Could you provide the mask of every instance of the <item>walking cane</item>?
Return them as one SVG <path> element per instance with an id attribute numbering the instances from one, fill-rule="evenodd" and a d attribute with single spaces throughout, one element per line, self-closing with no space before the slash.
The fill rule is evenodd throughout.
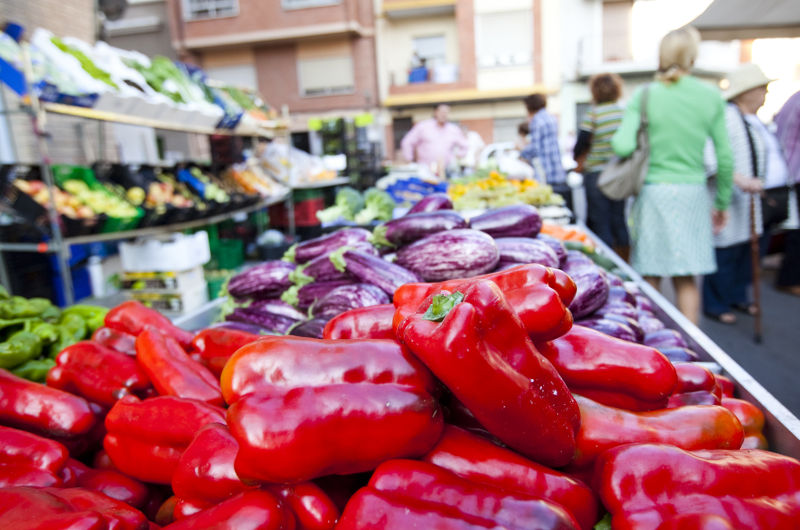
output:
<path id="1" fill-rule="evenodd" d="M 762 340 L 761 310 L 760 297 L 760 254 L 758 236 L 756 228 L 755 207 L 756 194 L 750 194 L 750 202 L 749 206 L 750 220 L 750 242 L 752 269 L 753 294 L 754 306 L 756 310 L 754 315 L 754 342 L 760 344 Z"/>

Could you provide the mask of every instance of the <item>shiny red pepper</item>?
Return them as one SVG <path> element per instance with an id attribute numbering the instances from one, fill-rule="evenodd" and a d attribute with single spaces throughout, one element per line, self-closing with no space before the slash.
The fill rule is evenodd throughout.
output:
<path id="1" fill-rule="evenodd" d="M 68 459 L 61 474 L 70 478 L 64 480 L 64 486 L 69 487 L 77 486 L 101 493 L 139 509 L 143 507 L 147 501 L 149 492 L 145 485 L 128 476 L 116 471 L 99 469 L 93 469 L 74 459 Z"/>
<path id="2" fill-rule="evenodd" d="M 91 340 L 97 343 L 124 354 L 134 356 L 136 355 L 135 344 L 136 336 L 104 326 L 97 329 L 92 335 Z"/>
<path id="3" fill-rule="evenodd" d="M 108 413 L 105 422 L 108 433 L 103 441 L 104 448 L 116 468 L 127 475 L 146 482 L 170 484 L 181 455 L 199 429 L 210 422 L 224 423 L 224 410 L 200 401 L 169 396 L 156 397 L 142 401 L 133 396 L 126 396 L 117 402 Z"/>
<path id="4" fill-rule="evenodd" d="M 517 267 L 476 277 L 428 284 L 418 283 L 405 284 L 395 291 L 393 301 L 397 311 L 393 320 L 395 332 L 403 320 L 415 312 L 421 303 L 430 295 L 440 291 L 463 292 L 472 284 L 487 280 L 493 281 L 504 294 L 509 304 L 516 311 L 532 339 L 538 341 L 551 340 L 568 331 L 572 324 L 572 316 L 567 308 L 575 293 L 576 287 L 573 281 L 563 272 L 536 264 L 518 265 Z"/>
<path id="5" fill-rule="evenodd" d="M 729 522 L 732 528 L 783 530 L 796 529 L 800 516 L 800 498 L 797 493 L 800 482 L 800 462 L 793 458 L 761 450 L 709 450 L 687 451 L 668 444 L 630 444 L 609 450 L 601 455 L 595 468 L 601 497 L 612 518 L 611 524 L 614 529 L 647 530 L 673 526 L 672 518 L 707 515 L 718 516 Z"/>
<path id="6" fill-rule="evenodd" d="M 269 492 L 259 490 L 241 493 L 212 507 L 163 527 L 163 530 L 279 530 L 290 530 L 295 528 L 294 518 L 285 506 Z"/>
<path id="7" fill-rule="evenodd" d="M 89 510 L 99 512 L 106 520 L 110 528 L 118 528 L 122 530 L 145 530 L 149 528 L 149 524 L 143 513 L 125 503 L 98 492 L 83 488 L 48 488 L 44 490 L 67 503 L 76 510 Z"/>
<path id="8" fill-rule="evenodd" d="M 734 384 L 733 380 L 728 377 L 723 375 L 715 374 L 715 377 L 722 390 L 723 397 L 734 397 L 735 384 Z"/>
<path id="9" fill-rule="evenodd" d="M 297 484 L 280 486 L 268 486 L 267 488 L 287 505 L 293 512 L 299 528 L 303 530 L 331 530 L 335 528 L 340 515 L 339 510 L 328 495 L 318 486 L 312 482 L 302 482 Z"/>
<path id="10" fill-rule="evenodd" d="M 485 484 L 476 483 L 430 463 L 399 459 L 385 462 L 376 469 L 369 483 L 369 487 L 388 496 L 436 506 L 449 507 L 462 514 L 478 517 L 495 522 L 499 526 L 526 528 L 577 530 L 579 526 L 572 516 L 562 507 L 549 501 L 504 490 Z"/>
<path id="11" fill-rule="evenodd" d="M 765 417 L 763 412 L 755 405 L 748 401 L 724 396 L 721 400 L 721 405 L 736 415 L 743 427 L 745 438 L 742 444 L 742 449 L 767 449 L 768 445 L 765 437 L 763 431 L 765 424 Z"/>
<path id="12" fill-rule="evenodd" d="M 342 383 L 389 383 L 418 388 L 432 393 L 436 385 L 433 376 L 415 357 L 396 341 L 372 339 L 330 340 L 288 336 L 270 336 L 239 349 L 226 366 L 221 377 L 222 392 L 226 402 L 232 404 L 246 394 L 280 388 L 308 387 Z"/>
<path id="13" fill-rule="evenodd" d="M 110 408 L 121 397 L 146 388 L 150 385 L 149 379 L 133 358 L 92 341 L 81 341 L 62 350 L 56 358 L 56 366 L 49 371 L 47 377 L 47 385 L 79 395 L 91 401 Z"/>
<path id="14" fill-rule="evenodd" d="M 59 475 L 69 456 L 67 449 L 59 443 L 28 432 L 6 427 L 0 426 L 0 487 L 19 486 L 35 486 L 39 487 L 54 486 L 60 486 L 62 481 Z"/>
<path id="15" fill-rule="evenodd" d="M 191 333 L 176 326 L 166 317 L 156 310 L 147 307 L 135 300 L 129 300 L 109 310 L 105 317 L 105 326 L 132 335 L 137 336 L 148 327 L 153 327 L 160 330 L 177 341 L 184 348 L 189 348 L 193 337 Z"/>
<path id="16" fill-rule="evenodd" d="M 713 373 L 707 368 L 697 363 L 689 362 L 680 362 L 674 364 L 678 377 L 678 384 L 673 395 L 670 396 L 667 407 L 672 408 L 687 405 L 719 405 L 722 395 L 722 389 Z"/>
<path id="17" fill-rule="evenodd" d="M 654 348 L 618 339 L 585 327 L 575 325 L 563 336 L 549 342 L 536 344 L 539 351 L 550 360 L 571 390 L 603 403 L 633 410 L 651 410 L 663 408 L 669 395 L 673 392 L 678 382 L 675 368 L 663 354 Z"/>
<path id="18" fill-rule="evenodd" d="M 6 370 L 0 369 L 0 423 L 16 427 L 50 437 L 59 437 L 70 438 L 84 435 L 92 429 L 96 421 L 95 416 L 88 402 L 82 398 L 63 391 L 17 377 Z"/>
<path id="19" fill-rule="evenodd" d="M 203 363 L 215 376 L 219 377 L 228 359 L 242 346 L 263 338 L 264 336 L 233 329 L 219 327 L 203 329 L 192 339 L 192 350 L 196 352 Z"/>
<path id="20" fill-rule="evenodd" d="M 395 335 L 392 325 L 395 309 L 393 304 L 383 304 L 381 305 L 369 306 L 350 310 L 340 314 L 328 321 L 323 331 L 323 339 L 394 339 Z"/>
<path id="21" fill-rule="evenodd" d="M 405 320 L 398 329 L 398 336 L 474 415 L 487 430 L 506 444 L 531 459 L 556 467 L 569 463 L 575 451 L 575 438 L 580 422 L 578 407 L 566 385 L 550 362 L 536 350 L 520 320 L 496 285 L 489 280 L 471 284 L 463 294 L 442 292 L 423 303 L 416 313 Z"/>
<path id="22" fill-rule="evenodd" d="M 395 530 L 418 529 L 457 530 L 497 529 L 499 527 L 493 521 L 461 513 L 447 507 L 394 497 L 366 487 L 357 491 L 348 502 L 337 525 L 337 530 Z"/>
<path id="23" fill-rule="evenodd" d="M 176 340 L 155 328 L 149 327 L 139 334 L 136 341 L 137 359 L 158 392 L 162 395 L 169 395 L 191 399 L 195 399 L 219 406 L 224 404 L 220 387 L 218 380 L 206 367 L 191 359 L 181 347 Z"/>
<path id="24" fill-rule="evenodd" d="M 584 484 L 560 472 L 541 465 L 525 458 L 514 451 L 501 447 L 481 437 L 452 426 L 447 425 L 442 436 L 436 446 L 422 459 L 452 472 L 473 482 L 487 484 L 500 489 L 549 500 L 563 507 L 571 514 L 584 530 L 590 530 L 598 520 L 598 502 L 591 489 Z"/>
<path id="25" fill-rule="evenodd" d="M 51 494 L 51 488 L 15 487 L 3 488 L 0 498 L 0 527 L 17 530 L 107 530 L 108 522 L 105 517 L 96 511 L 78 511 L 66 501 Z"/>
<path id="26" fill-rule="evenodd" d="M 742 425 L 733 413 L 720 406 L 683 406 L 678 408 L 644 412 L 636 412 L 610 407 L 576 395 L 581 410 L 581 425 L 578 437 L 576 455 L 572 465 L 579 467 L 590 465 L 605 450 L 627 443 L 669 443 L 688 450 L 701 449 L 737 449 L 741 446 L 744 436 Z"/>
<path id="27" fill-rule="evenodd" d="M 388 458 L 417 457 L 431 449 L 441 435 L 442 415 L 437 403 L 428 393 L 418 388 L 390 384 L 346 383 L 321 386 L 286 389 L 276 388 L 272 393 L 258 392 L 246 395 L 234 403 L 228 410 L 228 426 L 240 446 L 235 463 L 236 474 L 244 480 L 281 483 L 295 483 L 334 473 L 355 473 L 370 470 Z"/>

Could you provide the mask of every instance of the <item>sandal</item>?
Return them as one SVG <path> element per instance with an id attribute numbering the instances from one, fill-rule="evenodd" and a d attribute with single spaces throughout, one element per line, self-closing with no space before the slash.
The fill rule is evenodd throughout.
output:
<path id="1" fill-rule="evenodd" d="M 736 315 L 731 312 L 722 312 L 724 313 L 717 314 L 705 313 L 705 316 L 718 322 L 728 325 L 732 325 L 736 323 L 737 319 Z"/>
<path id="2" fill-rule="evenodd" d="M 754 304 L 735 304 L 731 307 L 737 311 L 747 314 L 751 316 L 754 316 L 758 314 L 759 308 Z"/>

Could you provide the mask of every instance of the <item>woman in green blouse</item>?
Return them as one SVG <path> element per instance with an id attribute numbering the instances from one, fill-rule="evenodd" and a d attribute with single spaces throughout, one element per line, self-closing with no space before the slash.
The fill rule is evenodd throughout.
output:
<path id="1" fill-rule="evenodd" d="M 659 71 L 649 88 L 646 108 L 649 124 L 650 159 L 645 184 L 632 208 L 632 265 L 653 287 L 658 288 L 662 277 L 672 277 L 678 307 L 685 316 L 697 324 L 699 319 L 700 297 L 694 277 L 716 271 L 712 233 L 721 229 L 727 220 L 726 210 L 731 199 L 732 175 L 732 155 L 725 123 L 725 103 L 717 89 L 706 84 L 688 74 L 696 58 L 700 39 L 697 31 L 690 26 L 669 32 L 661 41 L 659 52 Z M 639 88 L 626 108 L 622 123 L 612 139 L 613 150 L 620 158 L 630 155 L 636 148 L 636 134 L 639 124 L 641 93 Z M 716 194 L 711 205 L 706 188 L 706 178 L 703 153 L 706 140 L 711 137 L 717 156 Z"/>

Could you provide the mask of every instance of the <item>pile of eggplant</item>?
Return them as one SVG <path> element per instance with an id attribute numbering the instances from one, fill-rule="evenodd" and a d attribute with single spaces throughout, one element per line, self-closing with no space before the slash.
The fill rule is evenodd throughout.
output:
<path id="1" fill-rule="evenodd" d="M 674 361 L 696 360 L 697 355 L 690 350 L 679 332 L 667 329 L 654 314 L 649 299 L 640 294 L 636 285 L 601 267 L 583 251 L 567 249 L 560 240 L 540 233 L 542 221 L 536 207 L 525 204 L 497 208 L 467 220 L 454 209 L 446 194 L 432 194 L 421 200 L 405 215 L 377 226 L 372 233 L 362 228 L 346 228 L 296 245 L 280 260 L 265 262 L 230 279 L 228 292 L 235 302 L 235 308 L 225 319 L 240 326 L 256 326 L 261 332 L 320 337 L 326 321 L 341 313 L 359 307 L 390 303 L 395 290 L 404 283 L 424 281 L 429 282 L 475 276 L 525 263 L 536 263 L 565 270 L 576 282 L 578 290 L 570 308 L 577 323 L 622 339 L 654 346 Z"/>

